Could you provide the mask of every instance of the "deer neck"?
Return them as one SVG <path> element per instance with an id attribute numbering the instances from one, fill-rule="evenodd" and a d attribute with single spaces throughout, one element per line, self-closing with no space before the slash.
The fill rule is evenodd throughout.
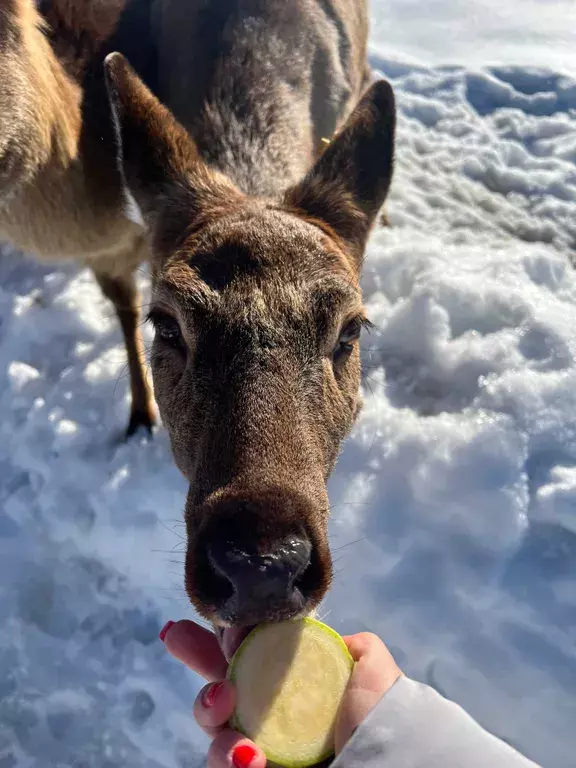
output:
<path id="1" fill-rule="evenodd" d="M 299 98 L 285 92 L 284 84 L 280 82 L 272 92 L 263 94 L 255 84 L 239 82 L 235 91 L 228 99 L 221 94 L 205 102 L 201 127 L 196 136 L 200 151 L 206 160 L 227 175 L 244 193 L 259 196 L 274 197 L 301 179 L 313 161 L 313 142 L 307 105 L 300 103 Z M 236 96 L 242 92 L 241 100 Z"/>

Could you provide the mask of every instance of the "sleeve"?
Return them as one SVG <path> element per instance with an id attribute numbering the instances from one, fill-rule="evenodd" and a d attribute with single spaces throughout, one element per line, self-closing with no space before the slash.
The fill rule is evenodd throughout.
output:
<path id="1" fill-rule="evenodd" d="M 402 676 L 387 693 L 357 730 L 337 759 L 331 764 L 335 768 L 539 768 L 536 764 L 526 758 L 509 746 L 484 730 L 459 706 L 444 698 L 430 687 Z"/>

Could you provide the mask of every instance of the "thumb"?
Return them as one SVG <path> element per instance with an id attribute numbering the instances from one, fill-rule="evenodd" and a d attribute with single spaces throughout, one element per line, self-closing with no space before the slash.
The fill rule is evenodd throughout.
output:
<path id="1" fill-rule="evenodd" d="M 340 753 L 357 728 L 402 674 L 384 643 L 377 636 L 370 633 L 362 633 L 345 638 L 344 640 L 355 662 L 355 666 L 340 708 L 336 728 L 336 754 Z"/>

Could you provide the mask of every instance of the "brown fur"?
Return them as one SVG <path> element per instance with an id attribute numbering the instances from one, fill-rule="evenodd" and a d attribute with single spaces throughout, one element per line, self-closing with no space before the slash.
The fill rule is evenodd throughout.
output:
<path id="1" fill-rule="evenodd" d="M 43 16 L 47 23 L 47 28 L 55 55 L 70 75 L 76 79 L 80 79 L 86 67 L 115 32 L 128 0 L 42 0 L 40 6 Z"/>

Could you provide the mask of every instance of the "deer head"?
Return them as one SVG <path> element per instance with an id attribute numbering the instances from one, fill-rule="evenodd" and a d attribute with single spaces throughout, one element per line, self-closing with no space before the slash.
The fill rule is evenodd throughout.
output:
<path id="1" fill-rule="evenodd" d="M 326 482 L 360 407 L 359 336 L 367 322 L 359 282 L 364 251 L 371 227 L 387 195 L 392 176 L 395 112 L 392 89 L 385 81 L 374 83 L 340 132 L 302 181 L 274 200 L 246 196 L 223 173 L 204 164 L 191 137 L 150 92 L 118 53 L 105 62 L 125 181 L 148 227 L 153 255 L 151 320 L 156 328 L 151 359 L 155 394 L 178 466 L 190 484 L 185 513 L 187 536 L 185 580 L 188 597 L 200 613 L 218 626 L 244 626 L 310 612 L 323 597 L 330 583 L 332 570 L 327 531 L 329 509 Z"/>

